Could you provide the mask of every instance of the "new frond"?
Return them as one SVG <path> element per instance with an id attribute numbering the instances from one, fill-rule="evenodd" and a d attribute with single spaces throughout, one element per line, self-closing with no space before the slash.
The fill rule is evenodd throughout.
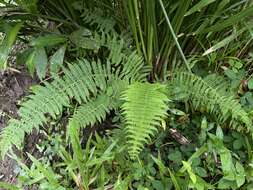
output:
<path id="1" fill-rule="evenodd" d="M 123 114 L 125 118 L 125 127 L 129 153 L 132 159 L 138 156 L 139 152 L 143 149 L 145 143 L 148 143 L 152 135 L 154 135 L 157 130 L 157 128 L 166 116 L 167 107 L 166 103 L 168 99 L 164 92 L 165 86 L 159 84 L 139 83 L 135 83 L 130 85 L 128 89 L 123 93 L 122 98 L 124 102 L 122 106 Z"/>

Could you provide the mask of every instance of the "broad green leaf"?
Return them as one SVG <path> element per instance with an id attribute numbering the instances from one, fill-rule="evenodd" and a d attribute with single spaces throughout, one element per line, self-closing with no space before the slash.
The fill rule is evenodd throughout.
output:
<path id="1" fill-rule="evenodd" d="M 159 180 L 154 180 L 150 183 L 152 183 L 152 187 L 157 190 L 164 190 L 164 188 L 163 183 Z"/>
<path id="2" fill-rule="evenodd" d="M 230 181 L 223 178 L 221 178 L 218 183 L 218 189 L 225 189 L 226 190 L 231 189 L 231 187 L 237 186 L 235 182 L 234 181 Z"/>
<path id="3" fill-rule="evenodd" d="M 43 36 L 39 36 L 39 37 L 31 41 L 30 44 L 32 46 L 38 46 L 42 47 L 51 46 L 66 42 L 67 39 L 64 36 L 55 34 L 50 34 Z"/>
<path id="4" fill-rule="evenodd" d="M 48 62 L 46 53 L 44 48 L 42 47 L 37 47 L 34 52 L 35 54 L 33 58 L 36 70 L 38 76 L 41 80 L 45 77 L 46 73 L 47 64 Z"/>
<path id="5" fill-rule="evenodd" d="M 236 182 L 239 188 L 241 186 L 245 183 L 245 176 L 246 176 L 244 168 L 239 162 L 236 162 L 236 172 L 237 170 L 236 178 Z"/>
<path id="6" fill-rule="evenodd" d="M 248 87 L 251 91 L 253 88 L 253 78 L 251 78 L 248 82 Z"/>
<path id="7" fill-rule="evenodd" d="M 195 167 L 194 169 L 197 175 L 199 175 L 201 177 L 207 177 L 208 176 L 206 170 L 204 168 L 200 167 Z"/>
<path id="8" fill-rule="evenodd" d="M 230 69 L 226 69 L 224 72 L 227 77 L 232 80 L 234 80 L 239 79 L 236 77 L 238 77 L 235 72 Z"/>
<path id="9" fill-rule="evenodd" d="M 182 160 L 182 156 L 181 152 L 176 150 L 176 151 L 169 153 L 168 158 L 170 160 L 176 162 L 181 162 Z"/>
<path id="10" fill-rule="evenodd" d="M 197 182 L 195 184 L 191 184 L 193 188 L 193 189 L 200 190 L 210 189 L 214 189 L 213 185 L 212 185 L 208 183 L 200 177 L 199 176 L 195 176 L 197 177 Z"/>
<path id="11" fill-rule="evenodd" d="M 188 10 L 184 16 L 188 16 L 196 12 L 201 10 L 203 8 L 216 1 L 217 0 L 202 0 L 200 1 L 189 10 Z"/>
<path id="12" fill-rule="evenodd" d="M 22 23 L 18 23 L 8 31 L 0 46 L 0 70 L 3 69 L 3 70 L 6 69 L 7 65 L 7 62 L 8 56 L 11 50 L 12 46 L 15 41 L 16 38 L 19 31 L 22 26 Z"/>
<path id="13" fill-rule="evenodd" d="M 57 73 L 58 72 L 61 65 L 63 65 L 63 62 L 66 49 L 66 45 L 63 46 L 55 52 L 53 56 L 51 58 L 49 62 L 50 64 L 50 73 L 53 74 Z"/>
<path id="14" fill-rule="evenodd" d="M 224 147 L 221 149 L 220 150 L 221 167 L 224 175 L 224 178 L 227 180 L 234 180 L 235 178 L 235 169 L 232 161 L 232 157 L 229 150 Z"/>
<path id="15" fill-rule="evenodd" d="M 238 150 L 242 148 L 243 147 L 243 143 L 245 143 L 241 140 L 243 139 L 237 139 L 233 141 L 233 148 L 236 150 Z"/>

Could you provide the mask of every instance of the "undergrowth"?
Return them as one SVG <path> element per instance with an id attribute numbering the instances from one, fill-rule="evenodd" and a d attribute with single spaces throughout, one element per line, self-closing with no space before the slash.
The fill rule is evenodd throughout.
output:
<path id="1" fill-rule="evenodd" d="M 109 0 L 97 1 L 47 1 L 29 1 L 0 2 L 0 29 L 6 33 L 0 47 L 0 65 L 2 69 L 11 69 L 8 63 L 8 57 L 16 38 L 27 44 L 27 48 L 16 56 L 16 62 L 26 66 L 32 76 L 40 79 L 41 83 L 32 87 L 29 95 L 22 100 L 19 106 L 18 118 L 12 118 L 0 133 L 0 150 L 1 158 L 7 156 L 16 160 L 19 166 L 17 170 L 18 180 L 16 185 L 0 182 L 0 187 L 7 189 L 20 189 L 29 188 L 62 190 L 67 189 L 113 189 L 120 190 L 127 189 L 150 190 L 187 189 L 253 189 L 252 141 L 253 84 L 251 63 L 253 59 L 250 50 L 252 43 L 252 22 L 249 18 L 253 12 L 252 3 L 248 1 L 199 1 L 183 0 L 175 2 L 164 1 L 113 1 Z M 44 136 L 35 146 L 40 156 L 36 156 L 23 148 L 26 137 L 35 131 Z M 17 148 L 22 154 L 15 154 Z"/>

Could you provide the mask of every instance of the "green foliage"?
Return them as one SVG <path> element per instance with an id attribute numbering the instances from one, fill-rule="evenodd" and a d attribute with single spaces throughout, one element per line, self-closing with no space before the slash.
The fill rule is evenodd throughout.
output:
<path id="1" fill-rule="evenodd" d="M 86 104 L 84 104 L 78 107 L 72 117 L 71 122 L 75 121 L 79 123 L 79 125 L 86 127 L 87 126 L 93 126 L 95 123 L 100 122 L 100 123 L 105 120 L 106 116 L 112 109 L 116 107 L 117 104 L 116 104 L 110 96 L 106 95 L 102 94 L 104 95 L 99 95 L 95 100 L 90 102 Z"/>
<path id="2" fill-rule="evenodd" d="M 139 83 L 135 83 L 130 86 L 123 94 L 121 99 L 125 101 L 122 106 L 123 114 L 125 118 L 125 124 L 126 136 L 128 144 L 129 149 L 129 153 L 132 159 L 137 158 L 138 154 L 143 148 L 144 144 L 151 140 L 151 136 L 157 131 L 157 126 L 161 125 L 166 115 L 167 106 L 166 103 L 168 101 L 168 97 L 165 94 L 165 86 L 157 84 Z"/>
<path id="3" fill-rule="evenodd" d="M 162 0 L 158 1 L 138 0 L 117 1 L 111 0 L 52 0 L 36 1 L 0 1 L 0 31 L 6 33 L 0 48 L 0 66 L 4 69 L 8 68 L 8 56 L 12 56 L 12 47 L 16 38 L 28 47 L 17 56 L 17 62 L 26 65 L 32 75 L 36 74 L 43 82 L 39 85 L 33 87 L 30 95 L 21 102 L 18 119 L 10 119 L 8 126 L 1 131 L 0 140 L 0 153 L 3 157 L 8 153 L 19 163 L 17 187 L 0 182 L 0 187 L 8 189 L 18 189 L 31 188 L 35 185 L 40 189 L 79 189 L 83 190 L 94 189 L 109 189 L 122 190 L 131 189 L 146 190 L 195 189 L 199 190 L 210 189 L 252 189 L 253 185 L 252 123 L 253 105 L 252 65 L 253 57 L 249 51 L 252 44 L 252 22 L 249 18 L 253 14 L 251 1 L 205 0 L 196 1 L 186 0 L 174 1 Z M 11 152 L 12 146 L 22 147 L 25 137 L 35 129 L 44 137 L 35 145 L 40 153 L 39 158 L 27 153 L 21 160 Z M 182 72 L 179 68 L 181 64 L 178 49 L 189 72 Z M 29 163 L 23 162 L 30 159 Z"/>
<path id="4" fill-rule="evenodd" d="M 43 86 L 35 86 L 33 89 L 33 94 L 28 97 L 28 101 L 22 103 L 19 113 L 21 120 L 11 119 L 9 122 L 8 127 L 2 131 L 0 144 L 1 150 L 1 155 L 4 156 L 13 144 L 21 148 L 25 133 L 31 133 L 33 129 L 37 129 L 45 123 L 47 122 L 46 113 L 54 119 L 63 112 L 63 107 L 70 107 L 70 100 L 74 98 L 79 104 L 90 102 L 85 106 L 99 107 L 98 103 L 102 99 L 98 99 L 98 102 L 94 102 L 94 97 L 96 98 L 99 94 L 106 93 L 108 94 L 108 98 L 118 92 L 120 92 L 125 85 L 121 85 L 121 80 L 125 80 L 126 85 L 130 81 L 141 80 L 145 74 L 146 71 L 142 69 L 143 63 L 141 58 L 133 53 L 129 56 L 132 57 L 131 62 L 128 61 L 123 64 L 114 71 L 113 65 L 108 62 L 103 66 L 100 61 L 96 62 L 89 62 L 86 60 L 80 60 L 75 64 L 69 64 L 69 69 L 63 68 L 65 76 L 61 78 L 56 77 L 52 83 L 45 82 Z M 113 103 L 111 104 L 104 102 L 104 107 L 100 108 L 101 112 L 97 112 L 98 115 L 93 120 L 91 117 L 87 124 L 94 123 L 96 119 L 101 120 L 98 118 L 105 118 L 105 113 L 112 107 Z M 80 119 L 82 113 L 87 113 L 84 108 L 85 103 L 77 112 L 75 119 Z"/>
<path id="5" fill-rule="evenodd" d="M 172 86 L 177 88 L 174 94 L 174 98 L 186 100 L 191 100 L 194 108 L 204 112 L 205 111 L 210 113 L 216 115 L 217 119 L 222 123 L 227 123 L 231 127 L 239 131 L 245 131 L 252 132 L 252 124 L 251 120 L 248 115 L 241 106 L 239 102 L 232 96 L 226 95 L 226 82 L 215 75 L 203 79 L 195 75 L 183 72 L 179 72 L 181 73 L 176 73 L 173 79 Z"/>

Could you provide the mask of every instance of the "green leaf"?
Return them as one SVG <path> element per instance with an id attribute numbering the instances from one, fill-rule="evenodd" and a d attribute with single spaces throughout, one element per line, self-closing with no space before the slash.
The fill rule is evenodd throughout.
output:
<path id="1" fill-rule="evenodd" d="M 38 76 L 41 80 L 45 77 L 46 73 L 47 64 L 48 62 L 46 53 L 44 48 L 42 47 L 38 47 L 36 48 L 34 53 L 35 53 L 33 58 L 36 70 Z"/>
<path id="2" fill-rule="evenodd" d="M 233 148 L 236 150 L 238 150 L 242 148 L 243 147 L 243 143 L 242 139 L 237 139 L 233 141 Z"/>
<path id="3" fill-rule="evenodd" d="M 170 109 L 169 107 L 169 111 L 175 115 L 183 116 L 187 114 L 186 113 L 178 109 Z"/>
<path id="4" fill-rule="evenodd" d="M 253 78 L 251 78 L 248 82 L 248 87 L 251 91 L 253 88 Z"/>
<path id="5" fill-rule="evenodd" d="M 0 182 L 0 187 L 1 189 L 10 190 L 22 190 L 14 185 L 8 183 L 2 182 Z"/>
<path id="6" fill-rule="evenodd" d="M 182 161 L 183 165 L 184 169 L 185 168 L 189 175 L 191 180 L 193 183 L 194 185 L 196 183 L 197 179 L 196 175 L 193 173 L 191 166 L 188 162 L 184 161 Z"/>
<path id="7" fill-rule="evenodd" d="M 236 178 L 236 182 L 239 188 L 241 186 L 245 183 L 245 175 L 246 177 L 245 171 L 242 165 L 238 162 L 236 162 L 236 172 L 237 170 Z"/>
<path id="8" fill-rule="evenodd" d="M 224 134 L 223 136 L 223 132 L 220 126 L 218 126 L 216 130 L 216 136 L 221 140 L 223 140 Z"/>
<path id="9" fill-rule="evenodd" d="M 66 45 L 63 46 L 57 50 L 51 58 L 49 62 L 50 64 L 50 73 L 53 74 L 57 73 L 59 70 L 61 65 L 63 65 L 63 62 L 66 49 Z"/>
<path id="10" fill-rule="evenodd" d="M 234 80 L 238 79 L 238 78 L 235 72 L 229 69 L 227 69 L 223 72 L 225 72 L 225 74 L 229 79 Z"/>
<path id="11" fill-rule="evenodd" d="M 33 52 L 30 52 L 30 54 L 27 59 L 25 63 L 28 69 L 29 73 L 33 76 L 33 75 L 35 71 L 35 60 L 34 62 L 35 55 L 35 51 L 31 51 Z"/>
<path id="12" fill-rule="evenodd" d="M 166 168 L 164 164 L 163 164 L 161 159 L 160 156 L 160 154 L 158 158 L 156 158 L 151 155 L 151 157 L 158 166 L 159 170 L 163 176 L 165 174 Z"/>
<path id="13" fill-rule="evenodd" d="M 188 10 L 184 16 L 188 16 L 196 12 L 201 10 L 203 8 L 212 3 L 216 1 L 217 0 L 202 0 L 200 1 L 189 10 Z"/>
<path id="14" fill-rule="evenodd" d="M 221 148 L 223 149 L 220 149 L 220 153 L 221 165 L 224 176 L 225 179 L 226 177 L 226 180 L 234 180 L 235 178 L 235 169 L 232 161 L 232 157 L 229 150 L 225 148 Z"/>
<path id="15" fill-rule="evenodd" d="M 206 129 L 208 128 L 208 124 L 206 118 L 207 117 L 203 117 L 202 121 L 201 122 L 201 129 L 205 130 Z"/>
<path id="16" fill-rule="evenodd" d="M 230 187 L 234 185 L 234 182 L 232 181 L 227 180 L 223 178 L 219 180 L 218 185 L 218 189 L 227 189 L 225 190 L 230 189 L 232 188 Z"/>
<path id="17" fill-rule="evenodd" d="M 175 176 L 172 171 L 168 168 L 169 173 L 173 184 L 175 188 L 175 190 L 180 190 L 181 189 L 176 177 Z"/>
<path id="18" fill-rule="evenodd" d="M 177 150 L 173 152 L 168 155 L 168 159 L 172 161 L 179 162 L 183 161 L 182 160 L 182 155 L 180 151 Z"/>
<path id="19" fill-rule="evenodd" d="M 197 175 L 199 175 L 201 177 L 207 177 L 208 176 L 206 170 L 204 168 L 200 167 L 195 167 L 194 169 Z"/>
<path id="20" fill-rule="evenodd" d="M 154 189 L 157 190 L 164 190 L 164 187 L 161 181 L 157 180 L 154 180 L 151 182 Z"/>
<path id="21" fill-rule="evenodd" d="M 50 34 L 43 36 L 39 36 L 39 37 L 31 41 L 30 44 L 32 46 L 38 46 L 42 47 L 51 46 L 66 42 L 67 39 L 64 36 L 55 34 Z"/>
<path id="22" fill-rule="evenodd" d="M 74 121 L 76 120 L 71 120 L 71 122 L 70 122 L 68 127 L 68 131 L 70 138 L 71 144 L 73 149 L 74 155 L 78 160 L 78 162 L 83 160 L 83 152 L 80 141 L 79 134 L 79 127 L 80 129 L 78 122 Z"/>
<path id="23" fill-rule="evenodd" d="M 22 23 L 18 23 L 8 31 L 0 46 L 0 70 L 3 69 L 3 70 L 6 69 L 7 65 L 7 62 L 8 56 L 11 50 L 12 46 L 15 41 L 16 38 L 19 31 L 22 26 Z"/>

